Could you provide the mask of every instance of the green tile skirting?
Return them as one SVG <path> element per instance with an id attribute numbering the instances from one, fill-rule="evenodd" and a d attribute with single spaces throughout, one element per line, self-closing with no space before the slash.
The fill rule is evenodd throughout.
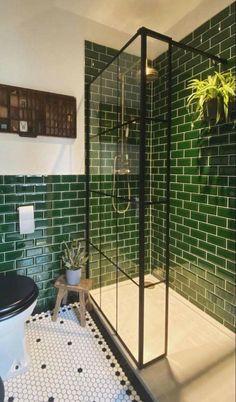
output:
<path id="1" fill-rule="evenodd" d="M 0 275 L 18 274 L 32 277 L 38 285 L 40 291 L 37 306 L 38 311 L 53 307 L 55 301 L 55 293 L 52 284 L 53 279 L 57 277 L 62 268 L 60 258 L 63 240 L 68 241 L 74 238 L 85 239 L 85 176 L 67 175 L 61 176 L 0 176 L 0 197 L 1 201 L 0 210 Z M 19 231 L 18 206 L 33 204 L 35 209 L 35 223 L 36 229 L 34 234 L 20 235 Z"/>

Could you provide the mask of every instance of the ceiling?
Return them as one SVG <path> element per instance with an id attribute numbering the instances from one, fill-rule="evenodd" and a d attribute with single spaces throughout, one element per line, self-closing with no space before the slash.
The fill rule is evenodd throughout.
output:
<path id="1" fill-rule="evenodd" d="M 180 40 L 185 36 L 207 20 L 232 3 L 234 0 L 55 0 L 55 5 L 81 16 L 131 35 L 135 33 L 139 27 L 143 26 L 167 35 L 171 36 L 176 40 Z"/>
<path id="2" fill-rule="evenodd" d="M 233 2 L 233 0 L 42 0 L 38 1 L 32 0 L 10 0 L 8 1 L 0 0 L 0 32 L 6 27 L 13 29 L 13 26 L 21 24 L 23 26 L 31 19 L 41 16 L 46 18 L 50 15 L 55 16 L 59 13 L 63 16 L 71 15 L 71 21 L 83 31 L 84 37 L 88 40 L 118 49 L 122 47 L 137 30 L 139 27 L 143 26 L 171 37 L 178 42 L 191 32 Z M 148 46 L 148 58 L 154 58 L 159 54 L 166 50 L 166 45 L 155 40 L 149 39 Z M 140 45 L 137 40 L 127 51 L 136 54 L 140 54 Z"/>

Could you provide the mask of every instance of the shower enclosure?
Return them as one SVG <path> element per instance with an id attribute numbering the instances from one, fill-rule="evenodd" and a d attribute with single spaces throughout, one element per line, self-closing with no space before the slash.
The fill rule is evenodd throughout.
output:
<path id="1" fill-rule="evenodd" d="M 168 338 L 168 300 L 170 257 L 170 162 L 172 102 L 178 100 L 173 97 L 172 88 L 175 84 L 172 73 L 173 49 L 177 47 L 217 62 L 225 62 L 217 57 L 174 41 L 168 37 L 141 27 L 131 39 L 112 59 L 86 87 L 86 164 L 87 192 L 87 250 L 90 256 L 87 273 L 93 280 L 92 297 L 98 309 L 109 324 L 113 332 L 140 369 L 167 354 Z"/>

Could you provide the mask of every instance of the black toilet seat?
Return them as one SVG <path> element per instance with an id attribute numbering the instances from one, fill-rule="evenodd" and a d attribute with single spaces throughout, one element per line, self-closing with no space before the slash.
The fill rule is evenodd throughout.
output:
<path id="1" fill-rule="evenodd" d="M 13 275 L 1 278 L 0 279 L 0 321 L 5 320 L 18 314 L 27 309 L 36 299 L 38 295 L 38 288 L 34 281 L 30 277 L 16 275 Z"/>

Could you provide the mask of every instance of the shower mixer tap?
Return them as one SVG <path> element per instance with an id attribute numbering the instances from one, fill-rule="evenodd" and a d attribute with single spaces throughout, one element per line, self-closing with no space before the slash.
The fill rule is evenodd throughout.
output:
<path id="1" fill-rule="evenodd" d="M 122 175 L 126 175 L 130 173 L 131 172 L 129 168 L 128 154 L 125 154 L 125 158 L 124 159 L 124 155 L 118 154 L 114 159 L 114 163 L 113 174 Z"/>

